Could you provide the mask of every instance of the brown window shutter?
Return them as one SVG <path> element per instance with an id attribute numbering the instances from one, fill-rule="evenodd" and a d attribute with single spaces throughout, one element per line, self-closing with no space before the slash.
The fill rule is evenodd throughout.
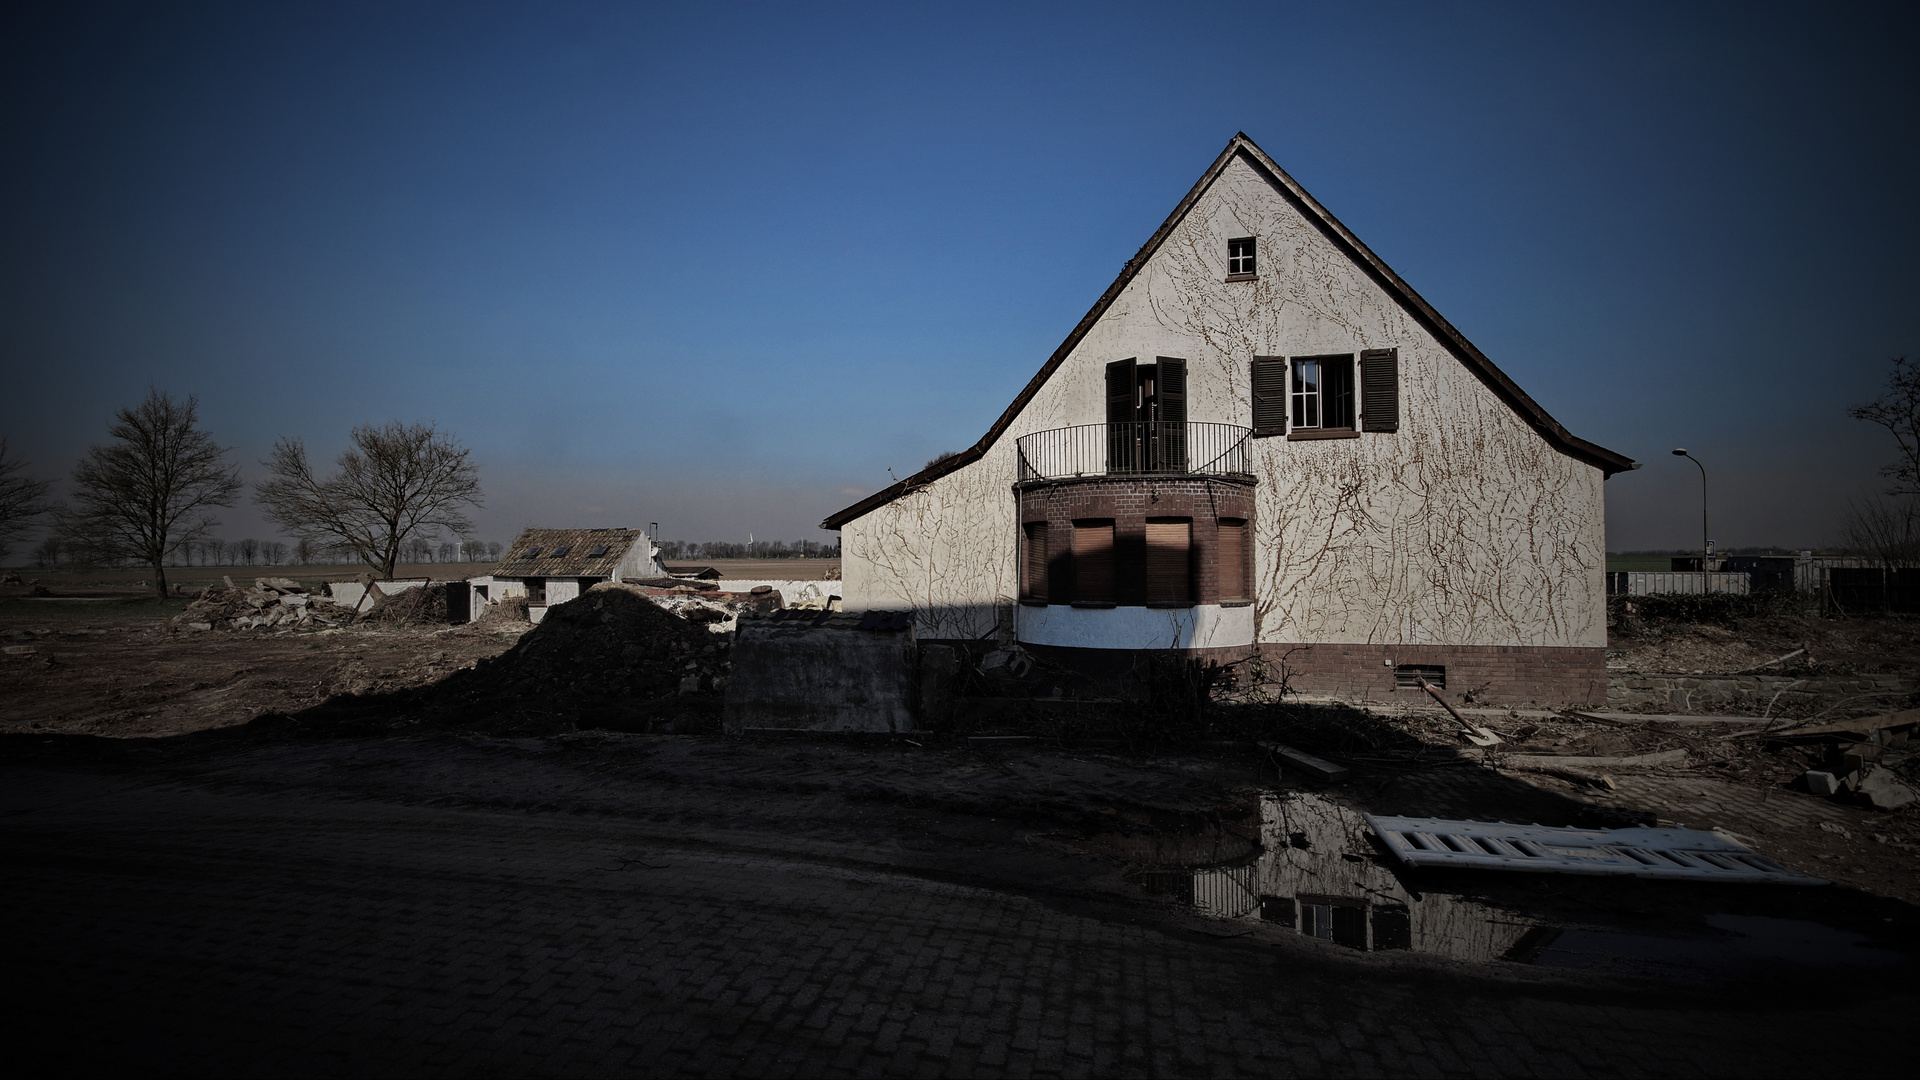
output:
<path id="1" fill-rule="evenodd" d="M 1187 368 L 1184 359 L 1159 357 L 1157 361 L 1159 372 L 1158 394 L 1160 423 L 1157 431 L 1148 434 L 1154 445 L 1155 468 L 1162 471 L 1183 472 L 1187 469 Z"/>
<path id="2" fill-rule="evenodd" d="M 1107 420 L 1108 424 L 1131 423 L 1137 419 L 1137 359 L 1130 358 L 1106 364 Z"/>
<path id="3" fill-rule="evenodd" d="M 1148 604 L 1163 603 L 1192 603 L 1190 560 L 1192 524 L 1190 520 L 1150 520 L 1145 523 L 1146 537 L 1147 588 L 1146 597 Z"/>
<path id="4" fill-rule="evenodd" d="M 1108 471 L 1116 473 L 1133 473 L 1139 470 L 1138 438 L 1135 426 L 1138 416 L 1137 360 L 1130 358 L 1106 364 L 1106 383 L 1109 456 Z"/>
<path id="5" fill-rule="evenodd" d="M 1219 597 L 1222 601 L 1237 601 L 1249 599 L 1247 588 L 1246 543 L 1246 522 L 1239 520 L 1222 519 L 1219 523 L 1216 563 Z"/>
<path id="6" fill-rule="evenodd" d="M 1113 603 L 1115 598 L 1114 551 L 1114 522 L 1109 521 L 1074 522 L 1073 556 L 1074 602 Z"/>
<path id="7" fill-rule="evenodd" d="M 1284 433 L 1286 426 L 1287 404 L 1287 367 L 1285 358 L 1273 357 L 1254 357 L 1252 371 L 1252 396 L 1253 430 L 1258 433 Z"/>
<path id="8" fill-rule="evenodd" d="M 1048 600 L 1048 524 L 1044 522 L 1026 524 L 1025 531 L 1026 549 L 1024 553 L 1024 570 L 1022 587 L 1023 599 L 1042 601 Z"/>
<path id="9" fill-rule="evenodd" d="M 1399 403 L 1397 369 L 1397 349 L 1373 349 L 1362 351 L 1360 360 L 1362 401 L 1362 430 L 1370 432 L 1397 432 L 1399 424 Z"/>

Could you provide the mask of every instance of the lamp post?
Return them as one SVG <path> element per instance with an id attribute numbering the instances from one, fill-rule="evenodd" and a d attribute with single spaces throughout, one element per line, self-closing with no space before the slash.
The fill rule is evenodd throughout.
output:
<path id="1" fill-rule="evenodd" d="M 1673 455 L 1686 458 L 1694 462 L 1700 471 L 1702 483 L 1702 532 L 1703 536 L 1702 561 L 1702 573 L 1711 572 L 1711 543 L 1708 522 L 1707 484 L 1704 466 L 1683 447 L 1672 450 Z"/>

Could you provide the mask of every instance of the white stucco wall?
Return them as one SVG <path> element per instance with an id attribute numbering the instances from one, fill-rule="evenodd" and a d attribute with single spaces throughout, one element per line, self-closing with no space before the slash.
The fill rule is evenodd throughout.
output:
<path id="1" fill-rule="evenodd" d="M 1253 440 L 1250 464 L 1257 477 L 1255 633 L 1269 642 L 1566 646 L 1605 646 L 1603 473 L 1554 449 L 1294 208 L 1245 159 L 1235 158 L 984 458 L 850 522 L 841 531 L 846 608 L 911 608 L 920 613 L 922 637 L 976 637 L 993 630 L 996 608 L 1012 603 L 1016 587 L 1015 452 L 1017 437 L 1045 429 L 1105 422 L 1105 363 L 1129 357 L 1179 356 L 1189 363 L 1189 421 L 1251 425 L 1250 368 L 1254 355 L 1290 356 L 1399 349 L 1401 431 L 1322 441 Z M 1251 282 L 1224 283 L 1227 238 L 1246 235 L 1259 238 L 1260 278 Z"/>

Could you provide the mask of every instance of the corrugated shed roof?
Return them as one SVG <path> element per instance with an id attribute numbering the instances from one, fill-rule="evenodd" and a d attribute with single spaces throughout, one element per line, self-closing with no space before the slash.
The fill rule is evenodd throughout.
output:
<path id="1" fill-rule="evenodd" d="M 534 529 L 526 529 L 509 548 L 505 557 L 491 572 L 493 576 L 513 578 L 610 576 L 636 542 L 644 542 L 644 534 L 638 529 Z M 598 556 L 592 553 L 604 548 Z"/>

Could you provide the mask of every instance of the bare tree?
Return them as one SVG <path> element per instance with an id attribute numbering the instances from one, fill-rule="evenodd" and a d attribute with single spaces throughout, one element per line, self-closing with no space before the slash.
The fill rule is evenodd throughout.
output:
<path id="1" fill-rule="evenodd" d="M 237 555 L 236 563 L 250 566 L 254 564 L 259 554 L 260 548 L 260 542 L 252 538 L 245 538 L 235 543 L 234 547 Z"/>
<path id="2" fill-rule="evenodd" d="M 455 562 L 457 555 L 457 545 L 451 541 L 440 543 L 436 558 L 438 562 L 447 563 Z"/>
<path id="3" fill-rule="evenodd" d="M 488 542 L 486 545 L 486 553 L 487 561 L 491 561 L 498 562 L 503 548 L 499 542 Z"/>
<path id="4" fill-rule="evenodd" d="M 262 542 L 261 549 L 263 560 L 267 565 L 279 565 L 287 561 L 288 555 L 288 547 L 284 542 L 278 541 Z"/>
<path id="5" fill-rule="evenodd" d="M 426 537 L 414 536 L 406 541 L 402 546 L 404 557 L 407 562 L 416 564 L 430 561 L 435 547 Z"/>
<path id="6" fill-rule="evenodd" d="M 92 446 L 73 471 L 74 506 L 55 511 L 56 530 L 69 550 L 92 562 L 135 562 L 153 568 L 157 594 L 166 596 L 165 555 L 177 543 L 202 537 L 218 523 L 209 510 L 230 506 L 242 486 L 235 467 L 225 463 L 226 451 L 197 426 L 197 397 L 176 401 L 168 394 L 153 389 L 138 406 L 119 409 L 109 429 L 110 443 Z"/>
<path id="7" fill-rule="evenodd" d="M 428 425 L 405 425 L 393 421 L 381 427 L 362 425 L 352 430 L 352 447 L 337 459 L 338 471 L 324 479 L 314 476 L 303 442 L 297 438 L 280 439 L 266 465 L 271 478 L 257 486 L 256 498 L 270 520 L 292 536 L 338 545 L 384 576 L 389 578 L 407 540 L 447 531 L 457 534 L 473 528 L 461 508 L 482 505 L 477 468 L 470 462 L 470 452 L 451 435 Z"/>
<path id="8" fill-rule="evenodd" d="M 12 543 L 21 537 L 35 519 L 54 508 L 48 497 L 51 483 L 32 478 L 24 473 L 27 462 L 8 456 L 6 439 L 0 436 L 0 558 L 4 558 L 11 550 Z"/>
<path id="9" fill-rule="evenodd" d="M 1842 539 L 1847 550 L 1874 559 L 1887 569 L 1920 566 L 1920 501 L 1913 498 L 1881 498 L 1867 501 L 1851 501 L 1847 515 L 1842 524 Z"/>
<path id="10" fill-rule="evenodd" d="M 1885 426 L 1896 440 L 1900 451 L 1899 460 L 1882 467 L 1881 473 L 1892 481 L 1888 495 L 1920 495 L 1920 365 L 1903 356 L 1893 359 L 1886 392 L 1875 401 L 1848 409 L 1849 416 Z"/>
<path id="11" fill-rule="evenodd" d="M 44 569 L 57 569 L 62 561 L 63 545 L 57 536 L 48 536 L 34 550 L 35 566 Z"/>

